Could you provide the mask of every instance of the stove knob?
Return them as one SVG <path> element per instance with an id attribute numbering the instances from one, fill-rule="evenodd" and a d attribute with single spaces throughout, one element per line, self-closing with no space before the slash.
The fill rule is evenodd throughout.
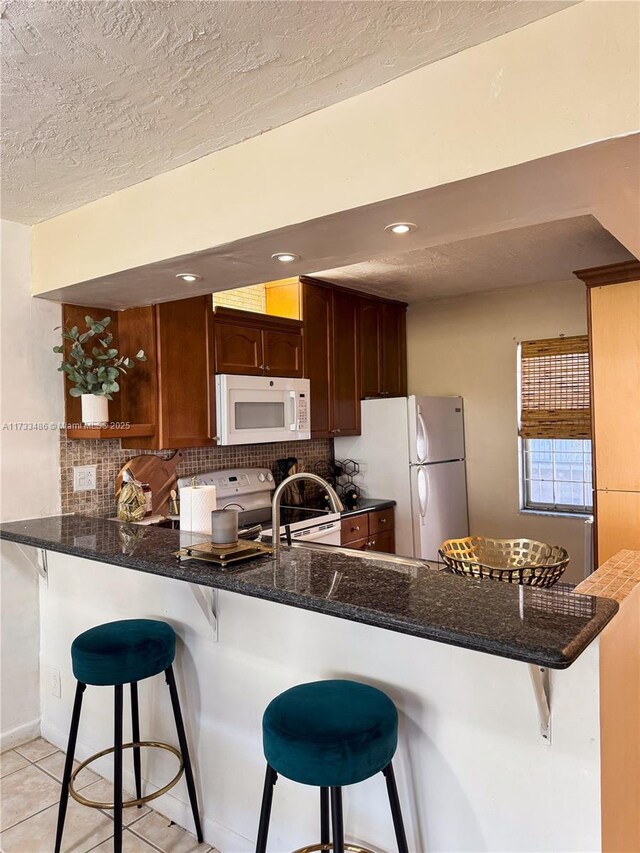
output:
<path id="1" fill-rule="evenodd" d="M 266 477 L 269 482 L 272 482 L 273 480 L 273 476 L 271 472 L 268 472 L 266 476 Z"/>
<path id="2" fill-rule="evenodd" d="M 266 478 L 264 474 L 261 471 L 258 475 L 258 478 L 259 482 L 264 482 Z"/>

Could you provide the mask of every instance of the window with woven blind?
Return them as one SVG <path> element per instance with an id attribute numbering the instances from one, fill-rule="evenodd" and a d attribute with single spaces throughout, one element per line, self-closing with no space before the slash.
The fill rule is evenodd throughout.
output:
<path id="1" fill-rule="evenodd" d="M 591 438 L 591 423 L 588 336 L 575 336 L 522 342 L 520 349 L 521 370 L 520 381 L 521 392 L 519 436 L 527 438 L 586 439 Z"/>
<path id="2" fill-rule="evenodd" d="M 520 346 L 520 409 L 519 432 L 521 439 L 521 508 L 533 512 L 572 513 L 590 513 L 592 506 L 591 426 L 588 341 L 586 336 L 524 341 Z"/>

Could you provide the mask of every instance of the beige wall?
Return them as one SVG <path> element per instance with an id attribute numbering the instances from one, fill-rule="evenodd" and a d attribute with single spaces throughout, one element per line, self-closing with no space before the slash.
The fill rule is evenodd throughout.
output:
<path id="1" fill-rule="evenodd" d="M 59 435 L 56 423 L 63 418 L 61 387 L 57 372 L 57 360 L 50 347 L 59 341 L 52 329 L 61 322 L 59 305 L 31 298 L 31 229 L 24 225 L 1 220 L 1 276 L 0 325 L 2 345 L 0 404 L 2 427 L 0 431 L 1 478 L 0 483 L 0 521 L 57 514 L 60 509 L 59 486 Z M 2 689 L 0 746 L 5 749 L 38 734 L 40 715 L 39 670 L 39 592 L 38 573 L 27 554 L 34 560 L 37 552 L 30 548 L 22 549 L 14 543 L 2 542 L 0 546 L 1 576 L 1 649 Z M 47 427 L 29 430 L 28 425 Z"/>
<path id="2" fill-rule="evenodd" d="M 585 2 L 416 71 L 350 99 L 34 226 L 34 294 L 173 257 L 184 255 L 331 214 L 441 185 L 638 131 L 638 3 Z"/>
<path id="3" fill-rule="evenodd" d="M 568 281 L 425 302 L 409 307 L 407 322 L 409 393 L 432 395 L 460 395 L 464 398 L 469 502 L 471 533 L 508 537 L 523 536 L 562 545 L 569 551 L 573 560 L 564 578 L 573 581 L 581 580 L 584 561 L 584 524 L 582 520 L 523 514 L 519 513 L 517 412 L 516 341 L 586 333 L 586 298 L 584 286 L 580 282 Z"/>

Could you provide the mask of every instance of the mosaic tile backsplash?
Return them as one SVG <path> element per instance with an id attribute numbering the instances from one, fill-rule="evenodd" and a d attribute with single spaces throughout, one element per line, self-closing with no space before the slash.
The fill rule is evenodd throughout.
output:
<path id="1" fill-rule="evenodd" d="M 95 516 L 110 516 L 115 514 L 116 504 L 114 493 L 115 480 L 119 471 L 126 462 L 135 456 L 154 452 L 121 449 L 120 440 L 68 440 L 63 430 L 60 439 L 61 490 L 61 508 L 63 513 L 79 513 Z M 183 459 L 176 471 L 177 477 L 187 476 L 206 471 L 238 467 L 266 467 L 271 469 L 278 483 L 282 478 L 276 464 L 277 458 L 296 457 L 306 470 L 313 470 L 316 464 L 330 463 L 333 457 L 333 443 L 331 439 L 315 439 L 307 441 L 208 448 L 196 448 L 182 449 Z M 97 490 L 73 492 L 73 466 L 97 464 Z M 163 451 L 156 454 L 165 458 L 172 456 L 174 451 Z"/>

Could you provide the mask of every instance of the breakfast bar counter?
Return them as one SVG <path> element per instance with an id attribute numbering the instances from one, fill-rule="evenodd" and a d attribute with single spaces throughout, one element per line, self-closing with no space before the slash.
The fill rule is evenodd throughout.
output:
<path id="1" fill-rule="evenodd" d="M 167 621 L 177 634 L 176 669 L 187 730 L 192 747 L 205 841 L 226 853 L 254 851 L 264 774 L 261 718 L 271 699 L 291 686 L 324 679 L 352 679 L 383 689 L 400 711 L 399 743 L 394 762 L 410 851 L 599 851 L 606 816 L 602 803 L 627 800 L 636 793 L 626 750 L 605 765 L 600 754 L 618 755 L 609 742 L 622 743 L 631 732 L 640 586 L 621 604 L 602 596 L 579 595 L 560 583 L 551 591 L 454 576 L 416 560 L 398 561 L 394 556 L 317 545 L 282 547 L 279 556 L 248 561 L 227 572 L 202 561 L 176 559 L 174 552 L 207 537 L 74 514 L 1 524 L 2 559 L 40 579 L 40 626 L 41 732 L 52 744 L 65 748 L 75 689 L 69 651 L 74 638 L 91 627 L 115 620 L 149 618 Z M 384 783 L 374 779 L 344 789 L 347 842 L 378 851 L 396 850 Z M 318 841 L 318 802 L 312 789 L 280 778 L 269 835 L 270 853 L 295 850 Z M 113 742 L 112 702 L 101 689 L 86 691 L 88 726 L 81 726 L 76 754 L 81 761 Z M 169 742 L 176 736 L 171 708 L 161 677 L 140 682 L 141 733 Z M 158 799 L 158 809 L 182 827 L 193 829 L 187 789 L 182 782 Z M 173 774 L 170 757 L 160 753 L 143 759 L 144 791 L 159 790 Z M 112 779 L 112 761 L 107 755 L 96 764 L 98 773 Z M 617 661 L 630 661 L 621 688 Z M 125 764 L 125 787 L 132 791 L 133 779 Z"/>
<path id="2" fill-rule="evenodd" d="M 72 515 L 12 522 L 0 525 L 0 538 L 53 551 L 272 601 L 410 635 L 541 666 L 560 669 L 571 665 L 616 613 L 619 605 L 609 599 L 574 594 L 567 588 L 547 590 L 459 577 L 434 569 L 420 561 L 408 559 L 405 564 L 370 553 L 363 553 L 335 547 L 283 546 L 278 559 L 259 557 L 225 570 L 198 560 L 179 561 L 173 554 L 183 546 L 207 541 L 205 536 L 82 516 Z"/>

